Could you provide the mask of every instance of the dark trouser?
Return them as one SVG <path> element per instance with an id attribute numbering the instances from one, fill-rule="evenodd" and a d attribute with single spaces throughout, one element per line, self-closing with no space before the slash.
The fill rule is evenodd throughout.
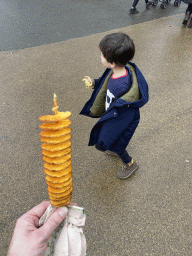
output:
<path id="1" fill-rule="evenodd" d="M 134 0 L 132 7 L 135 8 L 139 1 L 140 0 Z M 145 0 L 146 4 L 148 3 L 148 0 Z"/>
<path id="2" fill-rule="evenodd" d="M 192 11 L 192 4 L 188 4 L 188 8 L 187 8 L 186 12 L 190 12 L 191 15 Z"/>
<path id="3" fill-rule="evenodd" d="M 117 153 L 120 158 L 124 164 L 128 164 L 132 159 L 129 155 L 127 151 L 126 150 L 121 153 Z M 103 152 L 107 150 L 105 149 L 101 146 L 98 144 L 96 144 L 95 146 L 97 150 L 98 148 L 98 150 Z"/>

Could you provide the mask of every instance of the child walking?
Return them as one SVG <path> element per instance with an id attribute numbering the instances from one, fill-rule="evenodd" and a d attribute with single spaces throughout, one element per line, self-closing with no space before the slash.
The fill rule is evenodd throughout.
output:
<path id="1" fill-rule="evenodd" d="M 85 105 L 80 113 L 81 114 L 94 118 L 100 118 L 93 128 L 90 135 L 89 146 L 94 146 L 99 150 L 109 154 L 119 156 L 122 161 L 123 165 L 117 173 L 118 178 L 123 179 L 127 178 L 138 169 L 138 165 L 128 153 L 126 149 L 138 125 L 140 118 L 140 113 L 139 108 L 146 104 L 148 100 L 148 86 L 146 81 L 142 74 L 136 65 L 130 62 L 135 53 L 135 47 L 131 38 L 127 35 L 123 33 L 114 33 L 106 36 L 100 42 L 99 47 L 101 54 L 101 61 L 106 69 L 102 76 L 98 79 L 93 80 L 88 76 L 84 77 L 90 81 L 90 85 L 94 90 L 90 99 Z"/>

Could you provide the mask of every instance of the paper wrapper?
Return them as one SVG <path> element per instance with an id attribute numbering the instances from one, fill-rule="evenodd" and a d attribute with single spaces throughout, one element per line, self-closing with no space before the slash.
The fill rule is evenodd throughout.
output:
<path id="1" fill-rule="evenodd" d="M 47 244 L 46 253 L 45 251 L 45 256 L 82 256 L 86 255 L 86 240 L 84 235 L 83 232 L 82 226 L 84 226 L 86 217 L 83 208 L 77 206 L 69 205 L 68 208 L 68 214 L 67 216 L 57 229 L 52 233 Z M 39 226 L 42 226 L 46 221 L 49 217 L 57 208 L 50 205 L 47 209 L 43 216 L 41 218 L 39 222 Z"/>

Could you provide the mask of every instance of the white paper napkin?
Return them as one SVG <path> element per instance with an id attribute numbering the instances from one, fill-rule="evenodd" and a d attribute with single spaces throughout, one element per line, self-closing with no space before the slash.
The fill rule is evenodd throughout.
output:
<path id="1" fill-rule="evenodd" d="M 67 216 L 57 229 L 52 233 L 47 244 L 46 253 L 45 251 L 45 256 L 85 256 L 86 254 L 86 241 L 84 233 L 83 235 L 83 230 L 81 227 L 85 225 L 85 221 L 86 217 L 83 209 L 84 208 L 76 206 L 70 205 L 68 207 L 68 214 Z M 39 222 L 39 226 L 43 225 L 47 220 L 50 216 L 57 208 L 50 205 L 47 209 L 43 216 L 41 218 Z"/>

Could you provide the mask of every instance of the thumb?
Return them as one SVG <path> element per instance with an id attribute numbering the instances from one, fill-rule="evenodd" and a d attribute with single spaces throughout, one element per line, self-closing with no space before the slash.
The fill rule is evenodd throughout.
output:
<path id="1" fill-rule="evenodd" d="M 68 210 L 67 207 L 60 207 L 62 208 L 58 208 L 48 219 L 45 224 L 41 227 L 41 231 L 45 234 L 45 240 L 46 238 L 48 239 L 50 235 L 61 223 L 67 215 L 68 214 Z"/>

